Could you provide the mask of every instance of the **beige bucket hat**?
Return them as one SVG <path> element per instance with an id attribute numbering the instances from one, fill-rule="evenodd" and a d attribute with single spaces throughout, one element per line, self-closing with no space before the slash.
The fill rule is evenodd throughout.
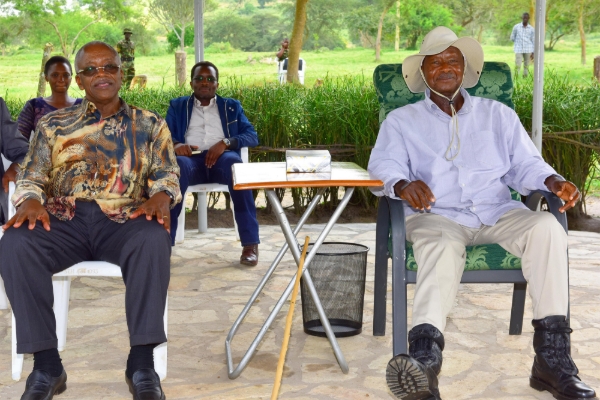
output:
<path id="1" fill-rule="evenodd" d="M 402 65 L 402 70 L 403 76 L 409 89 L 414 93 L 424 92 L 427 87 L 419 70 L 425 56 L 438 54 L 453 46 L 459 49 L 467 61 L 462 87 L 466 88 L 470 88 L 476 85 L 479 80 L 484 61 L 484 57 L 483 50 L 479 42 L 472 38 L 468 37 L 463 37 L 459 38 L 451 29 L 441 26 L 435 28 L 427 34 L 423 40 L 419 53 L 408 57 L 404 61 Z"/>

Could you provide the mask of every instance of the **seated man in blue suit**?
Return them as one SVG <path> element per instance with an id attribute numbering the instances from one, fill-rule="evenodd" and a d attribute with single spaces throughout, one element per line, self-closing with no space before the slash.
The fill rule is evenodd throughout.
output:
<path id="1" fill-rule="evenodd" d="M 243 250 L 240 260 L 241 264 L 255 266 L 258 262 L 259 231 L 255 205 L 252 190 L 234 191 L 231 172 L 233 164 L 242 162 L 239 150 L 243 147 L 254 147 L 259 143 L 256 131 L 245 115 L 239 101 L 229 98 L 224 98 L 215 94 L 218 87 L 218 69 L 214 64 L 204 61 L 196 64 L 192 67 L 190 84 L 194 94 L 171 100 L 166 119 L 171 132 L 178 163 L 181 171 L 180 180 L 181 190 L 184 196 L 189 185 L 205 183 L 218 183 L 228 185 Z M 171 210 L 171 233 L 173 244 L 177 228 L 177 219 L 184 206 L 184 200 Z"/>

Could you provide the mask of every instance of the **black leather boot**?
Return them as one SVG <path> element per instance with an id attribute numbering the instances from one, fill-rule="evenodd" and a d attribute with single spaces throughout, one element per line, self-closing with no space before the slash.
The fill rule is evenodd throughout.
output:
<path id="1" fill-rule="evenodd" d="M 577 375 L 578 370 L 570 355 L 570 336 L 571 330 L 564 316 L 550 316 L 540 320 L 533 320 L 532 324 L 535 329 L 533 344 L 536 355 L 534 361 L 530 378 L 530 387 L 540 391 L 547 390 L 558 400 L 582 400 L 596 398 L 595 391 L 581 381 Z"/>
<path id="2" fill-rule="evenodd" d="M 420 324 L 412 329 L 409 333 L 408 337 L 409 347 L 409 355 L 427 367 L 431 368 L 435 372 L 436 376 L 440 373 L 443 359 L 442 354 L 445 344 L 443 334 L 431 324 Z"/>
<path id="3" fill-rule="evenodd" d="M 408 334 L 409 346 L 409 355 L 403 354 L 394 357 L 388 364 L 386 375 L 388 386 L 395 396 L 404 400 L 441 400 L 437 377 L 442 367 L 442 353 L 444 346 L 444 339 L 442 333 L 431 324 L 422 324 L 413 328 Z"/>

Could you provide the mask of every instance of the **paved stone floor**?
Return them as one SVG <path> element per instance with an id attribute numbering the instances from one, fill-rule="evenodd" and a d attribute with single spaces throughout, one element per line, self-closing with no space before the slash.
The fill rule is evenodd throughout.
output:
<path id="1" fill-rule="evenodd" d="M 174 248 L 169 296 L 169 355 L 168 376 L 162 385 L 169 399 L 270 399 L 287 310 L 285 306 L 242 375 L 234 380 L 228 380 L 225 359 L 224 340 L 232 324 L 283 242 L 283 237 L 277 226 L 265 226 L 261 228 L 260 264 L 253 269 L 238 264 L 240 248 L 231 229 L 212 229 L 205 235 L 188 230 L 185 243 Z M 508 326 L 511 302 L 511 285 L 462 285 L 447 327 L 444 365 L 440 380 L 443 399 L 551 399 L 550 394 L 537 392 L 528 386 L 528 374 L 533 358 L 530 301 L 527 305 L 523 335 L 508 336 Z M 120 280 L 112 278 L 76 278 L 72 286 L 67 347 L 61 354 L 68 374 L 68 390 L 56 399 L 131 399 L 123 379 L 128 343 L 124 312 L 124 287 Z M 351 367 L 348 374 L 341 373 L 326 339 L 306 335 L 302 329 L 301 308 L 297 306 L 280 397 L 286 399 L 393 399 L 385 384 L 385 368 L 392 354 L 389 320 L 386 337 L 372 337 L 373 283 L 373 250 L 369 252 L 363 334 L 338 341 Z M 581 377 L 596 390 L 600 390 L 600 234 L 573 231 L 570 235 L 570 267 L 573 337 L 573 356 L 579 367 Z M 232 344 L 236 364 L 295 271 L 295 265 L 288 254 L 257 301 Z M 10 371 L 10 311 L 0 309 L 0 400 L 18 399 L 24 388 L 26 377 L 32 366 L 31 356 L 26 356 L 23 377 L 20 382 L 12 381 Z M 374 224 L 337 225 L 327 240 L 363 243 L 374 249 Z M 322 226 L 306 226 L 302 233 L 315 238 Z"/>

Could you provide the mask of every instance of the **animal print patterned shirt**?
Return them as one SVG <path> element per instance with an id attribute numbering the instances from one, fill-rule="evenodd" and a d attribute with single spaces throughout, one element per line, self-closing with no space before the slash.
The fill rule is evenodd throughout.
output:
<path id="1" fill-rule="evenodd" d="M 116 222 L 125 222 L 131 213 L 154 194 L 164 191 L 173 196 L 172 206 L 182 200 L 179 185 L 179 169 L 174 151 L 170 132 L 164 120 L 155 113 L 128 105 L 122 99 L 120 111 L 104 119 L 93 103 L 85 99 L 81 104 L 56 111 L 41 119 L 33 136 L 28 153 L 22 164 L 12 202 L 17 207 L 26 199 L 38 199 L 50 213 L 62 220 L 70 220 L 75 214 L 75 199 L 96 201 L 107 217 Z"/>

